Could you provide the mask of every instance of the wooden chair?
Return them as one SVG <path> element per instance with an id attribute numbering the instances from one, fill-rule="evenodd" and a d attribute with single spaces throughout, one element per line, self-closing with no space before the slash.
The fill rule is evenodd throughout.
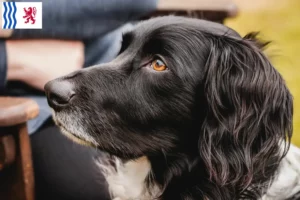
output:
<path id="1" fill-rule="evenodd" d="M 32 163 L 30 142 L 26 122 L 29 120 L 37 116 L 39 111 L 38 106 L 35 102 L 29 99 L 21 98 L 0 97 L 0 200 L 34 200 L 34 184 L 33 167 Z"/>
<path id="2" fill-rule="evenodd" d="M 0 200 L 34 200 L 34 181 L 33 168 L 31 154 L 30 142 L 27 130 L 26 122 L 38 115 L 38 106 L 34 101 L 23 98 L 0 97 Z M 237 13 L 237 9 L 231 0 L 158 0 L 158 8 L 155 12 L 148 16 L 144 17 L 144 19 L 157 16 L 168 15 L 177 15 L 194 17 L 213 21 L 223 23 L 225 18 L 235 16 Z"/>

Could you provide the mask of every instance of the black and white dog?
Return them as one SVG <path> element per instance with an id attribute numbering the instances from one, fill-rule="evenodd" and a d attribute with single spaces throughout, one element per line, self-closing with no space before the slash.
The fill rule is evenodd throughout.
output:
<path id="1" fill-rule="evenodd" d="M 77 142 L 89 145 L 111 154 L 109 162 L 102 161 L 100 165 L 107 179 L 113 199 L 124 200 L 224 200 L 247 199 L 282 199 L 290 197 L 297 193 L 297 188 L 289 189 L 293 180 L 297 178 L 297 168 L 289 180 L 280 181 L 287 176 L 280 176 L 283 166 L 289 166 L 288 176 L 294 165 L 289 160 L 295 161 L 294 156 L 300 157 L 298 150 L 294 147 L 289 151 L 292 127 L 293 104 L 291 95 L 283 79 L 262 51 L 265 44 L 256 39 L 256 34 L 252 33 L 242 38 L 233 30 L 220 24 L 201 20 L 180 17 L 169 16 L 149 20 L 138 24 L 134 30 L 124 34 L 121 50 L 117 58 L 109 63 L 84 69 L 49 82 L 45 87 L 49 104 L 54 110 L 54 118 L 57 124 L 65 134 Z M 290 157 L 284 155 L 292 151 Z"/>

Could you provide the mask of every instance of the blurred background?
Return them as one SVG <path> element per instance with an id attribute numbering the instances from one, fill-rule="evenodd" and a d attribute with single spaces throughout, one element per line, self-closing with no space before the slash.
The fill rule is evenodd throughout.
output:
<path id="1" fill-rule="evenodd" d="M 0 111 L 2 115 L 0 119 L 0 200 L 15 199 L 31 199 L 35 195 L 37 200 L 96 199 L 110 199 L 104 184 L 104 178 L 99 176 L 99 168 L 95 164 L 95 159 L 103 156 L 100 151 L 76 144 L 62 135 L 51 119 L 51 110 L 44 95 L 43 89 L 46 82 L 53 79 L 70 73 L 83 67 L 91 66 L 110 61 L 118 54 L 122 33 L 132 28 L 134 22 L 156 16 L 174 14 L 192 16 L 223 23 L 237 31 L 242 35 L 255 31 L 261 32 L 260 38 L 272 42 L 266 52 L 274 65 L 283 76 L 294 98 L 294 134 L 292 140 L 294 144 L 300 147 L 300 59 L 299 55 L 300 51 L 300 0 L 150 0 L 63 0 L 43 0 L 43 15 L 47 17 L 42 29 L 38 31 L 31 29 L 0 29 Z M 5 134 L 1 135 L 1 127 L 5 127 Z M 236 17 L 236 8 L 231 1 L 236 4 L 239 13 Z M 18 108 L 13 114 L 11 108 Z"/>
<path id="2" fill-rule="evenodd" d="M 242 35 L 252 31 L 261 31 L 261 39 L 273 41 L 266 51 L 267 55 L 271 58 L 272 62 L 282 75 L 286 81 L 294 97 L 294 133 L 292 142 L 300 147 L 300 55 L 299 57 L 300 49 L 300 0 L 234 0 L 239 9 L 239 14 L 234 18 L 230 18 L 225 21 L 226 25 L 236 30 Z"/>

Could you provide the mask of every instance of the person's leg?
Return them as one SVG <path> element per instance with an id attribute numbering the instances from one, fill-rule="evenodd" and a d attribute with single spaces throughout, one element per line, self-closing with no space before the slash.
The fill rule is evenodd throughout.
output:
<path id="1" fill-rule="evenodd" d="M 76 144 L 61 134 L 58 128 L 51 121 L 46 123 L 40 130 L 32 135 L 31 138 L 35 176 L 35 180 L 37 199 L 38 200 L 103 200 L 110 199 L 105 180 L 100 170 L 95 161 L 98 157 L 104 156 L 98 150 Z"/>

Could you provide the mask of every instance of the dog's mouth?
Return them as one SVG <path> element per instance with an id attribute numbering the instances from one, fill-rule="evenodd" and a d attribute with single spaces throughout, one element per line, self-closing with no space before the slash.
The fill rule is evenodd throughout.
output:
<path id="1" fill-rule="evenodd" d="M 56 124 L 60 129 L 63 134 L 70 139 L 79 144 L 87 146 L 96 147 L 96 145 L 91 142 L 86 140 L 83 138 L 78 136 L 77 134 L 73 133 L 67 129 L 64 125 L 64 124 L 54 117 L 53 118 Z"/>

